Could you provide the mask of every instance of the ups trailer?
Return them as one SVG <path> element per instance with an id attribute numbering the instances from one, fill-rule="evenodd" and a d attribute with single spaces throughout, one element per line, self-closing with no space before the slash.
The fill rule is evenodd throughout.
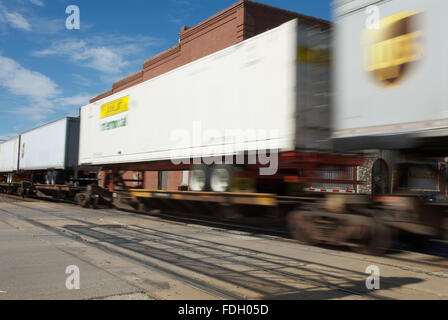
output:
<path id="1" fill-rule="evenodd" d="M 189 185 L 185 189 L 198 192 L 248 192 L 291 193 L 293 189 L 308 190 L 336 190 L 340 192 L 356 192 L 356 167 L 363 162 L 358 156 L 332 155 L 330 138 L 330 50 L 331 36 L 329 24 L 304 22 L 299 19 L 291 21 L 257 36 L 85 106 L 80 109 L 81 125 L 79 159 L 80 165 L 99 166 L 113 173 L 109 181 L 120 181 L 119 171 L 190 171 Z"/>
<path id="2" fill-rule="evenodd" d="M 447 23 L 443 13 L 448 9 L 448 2 L 433 0 L 398 0 L 378 1 L 367 0 L 347 1 L 334 1 L 336 21 L 334 43 L 334 81 L 333 138 L 335 150 L 341 152 L 363 152 L 370 160 L 370 164 L 363 169 L 371 179 L 370 191 L 373 198 L 354 201 L 339 198 L 325 203 L 320 207 L 300 208 L 290 219 L 298 237 L 309 242 L 340 242 L 347 238 L 347 234 L 367 234 L 372 243 L 382 247 L 393 235 L 410 236 L 420 244 L 431 238 L 448 239 L 448 201 L 446 191 L 446 161 L 448 153 L 448 115 L 446 105 L 446 90 L 448 67 L 444 52 L 448 42 L 442 29 Z M 357 213 L 358 222 L 354 228 L 343 228 L 350 219 L 354 219 L 352 213 Z"/>
<path id="3" fill-rule="evenodd" d="M 336 149 L 341 151 L 354 150 L 369 150 L 375 160 L 373 164 L 374 178 L 373 192 L 381 194 L 405 189 L 445 193 L 445 177 L 433 175 L 435 170 L 444 175 L 445 158 L 448 154 L 447 142 L 448 132 L 448 116 L 445 96 L 448 66 L 444 63 L 444 48 L 448 43 L 440 29 L 446 23 L 441 13 L 448 8 L 447 4 L 436 0 L 422 1 L 417 0 L 403 1 L 366 1 L 336 2 L 336 15 L 338 19 L 335 35 L 335 89 L 334 138 Z"/>

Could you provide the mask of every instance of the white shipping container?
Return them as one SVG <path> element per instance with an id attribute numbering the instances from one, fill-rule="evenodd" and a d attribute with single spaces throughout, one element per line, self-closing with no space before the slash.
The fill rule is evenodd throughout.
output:
<path id="1" fill-rule="evenodd" d="M 316 149 L 324 147 L 329 133 L 328 101 L 329 79 L 328 53 L 329 49 L 329 36 L 328 26 L 316 26 L 304 25 L 295 20 L 272 30 L 113 95 L 81 108 L 80 165 L 99 165 L 153 161 L 205 156 L 231 154 L 242 151 L 265 149 L 277 149 L 281 151 L 290 151 L 298 149 Z M 254 136 L 248 135 L 241 141 L 238 132 L 248 133 L 251 129 Z"/>
<path id="2" fill-rule="evenodd" d="M 21 134 L 19 165 L 20 170 L 28 171 L 53 169 L 62 170 L 76 167 L 77 163 L 79 142 L 79 118 L 72 118 L 68 117 L 50 123 Z"/>
<path id="3" fill-rule="evenodd" d="M 404 144 L 406 140 L 399 135 L 421 136 L 424 131 L 448 128 L 448 102 L 446 98 L 448 83 L 448 61 L 445 56 L 448 42 L 444 29 L 448 24 L 446 17 L 448 2 L 437 0 L 395 0 L 383 1 L 361 0 L 347 1 L 336 1 L 335 74 L 336 103 L 334 116 L 335 138 L 377 137 L 378 145 L 370 147 L 381 148 L 380 141 L 386 141 L 384 136 L 395 137 L 396 145 Z M 380 19 L 377 24 L 376 18 Z"/>
<path id="4" fill-rule="evenodd" d="M 15 137 L 7 141 L 0 143 L 0 173 L 11 173 L 17 171 L 18 167 L 19 142 L 19 137 Z"/>

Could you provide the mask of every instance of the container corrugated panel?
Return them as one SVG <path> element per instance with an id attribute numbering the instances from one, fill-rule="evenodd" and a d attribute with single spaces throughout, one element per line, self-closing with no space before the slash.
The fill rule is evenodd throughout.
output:
<path id="1" fill-rule="evenodd" d="M 14 138 L 0 143 L 0 173 L 7 173 L 14 172 L 18 170 L 18 165 L 19 143 L 19 136 Z"/>
<path id="2" fill-rule="evenodd" d="M 54 169 L 64 169 L 73 168 L 77 166 L 79 136 L 79 118 L 64 118 L 29 131 L 21 135 L 20 151 L 19 158 L 19 169 L 25 171 Z"/>
<path id="3" fill-rule="evenodd" d="M 439 191 L 439 181 L 438 170 L 437 165 L 432 166 L 428 165 L 415 165 L 410 167 L 407 173 L 407 187 L 409 190 L 420 191 L 431 191 L 435 192 Z"/>
<path id="4" fill-rule="evenodd" d="M 446 95 L 446 89 L 448 85 L 448 67 L 446 56 L 448 41 L 445 30 L 448 23 L 446 16 L 448 2 L 437 0 L 394 0 L 384 1 L 362 0 L 346 1 L 340 0 L 335 2 L 337 18 L 335 42 L 336 46 L 335 73 L 336 104 L 335 111 L 335 138 L 379 137 L 378 141 L 384 141 L 384 135 L 395 137 L 399 145 L 406 141 L 398 135 L 416 134 L 421 135 L 425 131 L 436 129 L 448 129 L 448 109 Z M 440 135 L 447 135 L 448 130 L 443 131 L 437 130 Z M 376 5 L 367 11 L 368 5 Z M 379 18 L 379 22 L 375 23 L 375 18 Z"/>
<path id="5" fill-rule="evenodd" d="M 135 86 L 81 108 L 80 165 L 95 165 L 177 159 L 215 155 L 219 156 L 252 150 L 276 149 L 280 151 L 292 151 L 298 148 L 306 148 L 316 134 L 321 138 L 323 127 L 328 128 L 328 121 L 322 126 L 321 121 L 328 105 L 327 78 L 328 65 L 319 69 L 319 77 L 309 81 L 305 78 L 314 71 L 315 54 L 319 47 L 317 42 L 322 41 L 320 49 L 328 50 L 328 38 L 313 36 L 317 32 L 304 27 L 300 36 L 298 20 L 294 20 L 279 27 Z M 297 117 L 310 119 L 309 126 L 303 130 L 297 130 Z M 295 88 L 303 84 L 312 88 L 308 95 L 305 89 L 300 96 Z M 308 52 L 298 68 L 299 48 Z M 298 100 L 311 98 L 311 101 L 298 105 Z M 326 105 L 316 112 L 312 106 Z M 316 120 L 311 126 L 312 119 Z"/>
<path id="6" fill-rule="evenodd" d="M 352 167 L 342 168 L 338 168 L 326 167 L 328 168 L 323 168 L 318 171 L 318 177 L 322 179 L 335 180 L 356 180 L 355 178 L 354 171 Z M 352 184 L 346 184 L 324 183 L 313 183 L 311 188 L 320 189 L 326 189 L 349 190 L 353 190 L 355 186 Z"/>
<path id="7" fill-rule="evenodd" d="M 299 150 L 307 149 L 318 150 L 329 150 L 331 147 L 329 139 L 331 134 L 330 85 L 331 33 L 328 27 L 319 24 L 309 25 L 299 24 L 298 30 L 297 65 L 297 76 L 298 80 L 297 85 L 296 118 L 296 148 Z"/>

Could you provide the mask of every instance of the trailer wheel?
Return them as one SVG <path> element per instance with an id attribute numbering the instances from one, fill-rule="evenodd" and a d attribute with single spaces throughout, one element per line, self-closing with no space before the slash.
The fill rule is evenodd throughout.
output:
<path id="1" fill-rule="evenodd" d="M 210 171 L 208 166 L 204 165 L 196 165 L 191 168 L 190 182 L 190 188 L 192 191 L 201 192 L 207 191 L 209 190 L 210 180 Z"/>
<path id="2" fill-rule="evenodd" d="M 212 191 L 217 192 L 229 192 L 232 186 L 232 181 L 234 177 L 236 172 L 241 171 L 241 169 L 235 166 L 231 165 L 217 165 L 212 167 L 210 177 L 210 187 Z"/>
<path id="3" fill-rule="evenodd" d="M 52 171 L 48 171 L 45 176 L 45 184 L 50 185 L 52 184 Z"/>
<path id="4" fill-rule="evenodd" d="M 58 176 L 58 172 L 53 170 L 50 171 L 49 170 L 45 176 L 45 183 L 48 185 L 56 185 L 58 181 L 57 182 Z"/>

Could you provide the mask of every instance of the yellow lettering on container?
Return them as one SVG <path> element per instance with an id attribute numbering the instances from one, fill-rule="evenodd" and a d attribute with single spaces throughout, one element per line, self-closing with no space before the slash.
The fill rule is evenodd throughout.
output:
<path id="1" fill-rule="evenodd" d="M 100 118 L 103 119 L 108 117 L 111 116 L 125 112 L 129 110 L 129 96 L 127 96 L 122 98 L 108 103 L 101 106 L 101 113 Z"/>

